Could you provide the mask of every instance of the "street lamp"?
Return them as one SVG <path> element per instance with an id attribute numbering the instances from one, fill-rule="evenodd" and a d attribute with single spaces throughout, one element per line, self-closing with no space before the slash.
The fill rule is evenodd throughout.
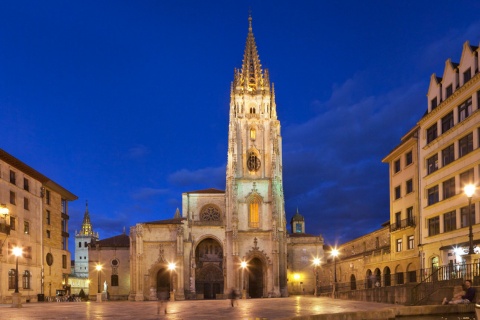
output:
<path id="1" fill-rule="evenodd" d="M 313 259 L 314 271 L 315 281 L 314 296 L 317 296 L 318 280 L 318 268 L 320 264 L 321 261 L 319 257 Z"/>
<path id="2" fill-rule="evenodd" d="M 334 284 L 332 293 L 332 297 L 335 298 L 336 289 L 337 283 L 336 264 L 336 259 L 339 254 L 339 252 L 335 247 L 333 250 L 332 248 L 331 255 L 333 256 L 334 262 Z"/>
<path id="3" fill-rule="evenodd" d="M 15 290 L 13 295 L 12 293 L 12 307 L 16 307 L 18 308 L 22 306 L 21 301 L 18 284 L 18 258 L 23 255 L 23 251 L 21 247 L 14 247 L 12 250 L 13 255 L 16 257 L 15 281 Z"/>
<path id="4" fill-rule="evenodd" d="M 473 247 L 473 233 L 472 229 L 471 210 L 471 206 L 472 198 L 475 192 L 476 187 L 472 184 L 471 184 L 464 186 L 464 192 L 468 198 L 469 199 L 468 210 L 469 233 L 469 250 L 468 254 L 471 255 L 475 253 Z"/>
<path id="5" fill-rule="evenodd" d="M 168 268 L 170 272 L 170 301 L 174 301 L 175 300 L 173 288 L 173 272 L 174 272 L 176 268 L 176 264 L 172 262 L 168 264 Z"/>
<path id="6" fill-rule="evenodd" d="M 241 278 L 242 286 L 242 299 L 246 299 L 246 295 L 245 278 L 245 270 L 247 267 L 247 263 L 246 261 L 242 261 L 240 265 L 241 265 L 242 271 L 242 280 Z"/>
<path id="7" fill-rule="evenodd" d="M 95 268 L 97 271 L 97 276 L 98 288 L 97 297 L 96 301 L 98 302 L 102 302 L 101 283 L 100 285 L 101 279 L 101 272 L 102 268 L 103 268 L 101 264 L 97 264 L 95 267 Z"/>

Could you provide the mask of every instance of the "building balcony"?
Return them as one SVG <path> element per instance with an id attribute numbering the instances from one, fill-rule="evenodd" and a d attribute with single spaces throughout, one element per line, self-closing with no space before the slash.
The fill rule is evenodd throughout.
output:
<path id="1" fill-rule="evenodd" d="M 415 227 L 415 217 L 411 217 L 413 218 L 409 218 L 398 221 L 390 225 L 390 230 L 391 232 L 407 228 L 411 227 Z"/>

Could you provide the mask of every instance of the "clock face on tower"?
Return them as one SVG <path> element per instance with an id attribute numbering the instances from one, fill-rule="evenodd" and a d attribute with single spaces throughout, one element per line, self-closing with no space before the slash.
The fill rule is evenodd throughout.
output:
<path id="1" fill-rule="evenodd" d="M 248 158 L 247 162 L 247 166 L 250 172 L 251 171 L 257 171 L 259 170 L 261 166 L 261 162 L 259 158 L 257 157 L 255 153 L 251 152 Z"/>

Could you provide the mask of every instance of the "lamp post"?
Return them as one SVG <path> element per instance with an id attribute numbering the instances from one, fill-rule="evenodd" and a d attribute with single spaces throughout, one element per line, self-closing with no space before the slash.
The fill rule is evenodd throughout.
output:
<path id="1" fill-rule="evenodd" d="M 317 296 L 318 280 L 318 268 L 320 264 L 320 258 L 314 258 L 313 261 L 314 267 L 315 285 L 314 292 L 314 296 Z"/>
<path id="2" fill-rule="evenodd" d="M 102 302 L 101 283 L 100 285 L 101 279 L 101 274 L 102 266 L 101 264 L 97 264 L 95 268 L 97 271 L 98 290 L 97 293 L 97 302 Z"/>
<path id="3" fill-rule="evenodd" d="M 21 247 L 14 247 L 12 250 L 13 255 L 16 257 L 15 281 L 15 290 L 13 294 L 12 295 L 12 307 L 14 307 L 18 308 L 22 307 L 20 293 L 19 294 L 18 277 L 18 259 L 23 253 L 23 251 Z"/>
<path id="4" fill-rule="evenodd" d="M 476 188 L 474 184 L 469 184 L 464 187 L 464 192 L 468 198 L 469 202 L 468 207 L 468 212 L 469 232 L 469 250 L 468 254 L 471 255 L 475 254 L 473 247 L 473 234 L 472 227 L 471 210 L 471 206 L 472 198 Z"/>
<path id="5" fill-rule="evenodd" d="M 339 254 L 339 252 L 335 247 L 333 250 L 332 248 L 331 255 L 333 256 L 334 262 L 334 283 L 332 293 L 332 298 L 335 298 L 337 282 L 336 265 L 336 259 Z"/>
<path id="6" fill-rule="evenodd" d="M 247 267 L 247 263 L 246 261 L 242 261 L 241 263 L 242 273 L 242 277 L 241 281 L 242 285 L 242 299 L 246 299 L 246 295 L 245 278 L 245 270 Z"/>
<path id="7" fill-rule="evenodd" d="M 176 268 L 176 264 L 172 262 L 173 263 L 169 263 L 168 268 L 170 272 L 170 301 L 175 301 L 173 281 L 173 272 L 174 272 Z"/>

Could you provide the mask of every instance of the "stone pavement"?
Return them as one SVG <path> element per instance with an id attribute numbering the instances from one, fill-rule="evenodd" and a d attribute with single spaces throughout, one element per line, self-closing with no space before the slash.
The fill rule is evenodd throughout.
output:
<path id="1" fill-rule="evenodd" d="M 7 304 L 0 305 L 0 319 L 7 319 L 11 320 L 22 319 L 86 319 L 90 320 L 103 319 L 118 319 L 122 320 L 133 319 L 227 319 L 231 320 L 236 319 L 322 319 L 393 319 L 392 312 L 398 314 L 398 310 L 411 310 L 412 307 L 395 306 L 390 304 L 332 299 L 324 297 L 302 296 L 295 296 L 287 298 L 278 298 L 237 300 L 239 304 L 232 308 L 229 300 L 196 300 L 167 302 L 168 313 L 164 314 L 163 309 L 157 314 L 159 304 L 153 301 L 137 302 L 124 301 L 110 302 L 55 302 L 25 303 L 22 308 L 12 308 Z M 440 308 L 445 306 L 434 306 Z"/>

